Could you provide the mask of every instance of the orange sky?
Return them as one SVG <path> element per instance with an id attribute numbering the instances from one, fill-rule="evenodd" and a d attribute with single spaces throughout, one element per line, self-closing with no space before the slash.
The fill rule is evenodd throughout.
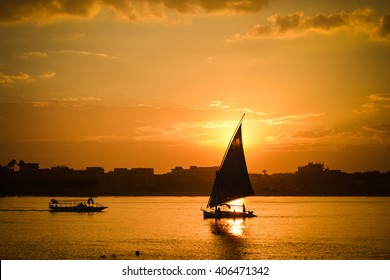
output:
<path id="1" fill-rule="evenodd" d="M 11 159 L 39 162 L 41 167 L 64 165 L 79 169 L 89 166 L 102 166 L 109 170 L 115 167 L 154 167 L 157 173 L 169 172 L 174 166 L 218 166 L 239 119 L 246 112 L 243 129 L 244 144 L 249 172 L 259 172 L 265 169 L 270 173 L 296 171 L 297 167 L 310 161 L 323 162 L 332 169 L 347 171 L 390 170 L 390 92 L 389 84 L 390 44 L 390 4 L 386 1 L 358 0 L 335 1 L 331 0 L 303 1 L 266 0 L 232 1 L 183 0 L 139 1 L 126 0 L 74 1 L 44 0 L 34 1 L 22 0 L 0 2 L 0 165 L 6 165 Z"/>

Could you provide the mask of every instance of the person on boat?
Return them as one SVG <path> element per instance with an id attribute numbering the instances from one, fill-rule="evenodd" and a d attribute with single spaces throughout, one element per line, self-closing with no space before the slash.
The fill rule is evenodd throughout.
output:
<path id="1" fill-rule="evenodd" d="M 242 205 L 243 211 L 244 215 L 246 212 L 245 204 Z"/>
<path id="2" fill-rule="evenodd" d="M 216 209 L 216 213 L 219 218 L 221 215 L 221 209 L 219 207 Z"/>

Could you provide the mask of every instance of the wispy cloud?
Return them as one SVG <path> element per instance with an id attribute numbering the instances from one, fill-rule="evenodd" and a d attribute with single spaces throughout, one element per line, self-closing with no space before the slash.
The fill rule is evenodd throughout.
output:
<path id="1" fill-rule="evenodd" d="M 53 98 L 49 100 L 44 100 L 28 102 L 27 104 L 29 104 L 34 107 L 52 107 L 56 108 L 60 107 L 65 108 L 78 108 L 87 106 L 95 104 L 102 101 L 103 100 L 99 97 L 90 96 L 86 97 L 71 97 Z"/>
<path id="2" fill-rule="evenodd" d="M 58 101 L 71 102 L 88 101 L 102 101 L 102 99 L 98 97 L 90 96 L 86 97 L 72 97 L 56 98 L 52 99 Z"/>
<path id="3" fill-rule="evenodd" d="M 267 151 L 333 151 L 343 149 L 347 143 L 357 143 L 356 136 L 345 132 L 336 132 L 330 129 L 318 128 L 320 129 L 284 131 L 274 135 L 270 135 L 266 137 L 266 143 L 261 147 Z"/>
<path id="4" fill-rule="evenodd" d="M 75 55 L 88 56 L 99 57 L 101 58 L 116 59 L 120 57 L 116 56 L 115 56 L 104 53 L 99 53 L 87 51 L 68 50 L 67 50 L 59 50 L 61 51 L 56 51 L 56 53 L 71 54 Z"/>
<path id="5" fill-rule="evenodd" d="M 318 142 L 338 134 L 333 131 L 328 129 L 311 129 L 309 130 L 294 130 L 286 132 L 287 131 L 281 132 L 275 135 L 270 135 L 266 137 L 266 141 L 275 143 L 277 142 L 300 143 L 313 143 Z"/>
<path id="6" fill-rule="evenodd" d="M 89 96 L 85 97 L 72 97 L 54 98 L 50 101 L 52 106 L 70 107 L 77 108 L 93 105 L 97 103 L 97 102 L 101 102 L 103 100 L 99 97 Z"/>
<path id="7" fill-rule="evenodd" d="M 139 141 L 168 141 L 173 139 L 173 136 L 178 136 L 179 132 L 180 131 L 172 126 L 163 126 L 165 127 L 160 126 L 148 125 L 149 126 L 144 126 L 136 127 L 134 131 L 134 140 Z"/>
<path id="8" fill-rule="evenodd" d="M 46 79 L 52 78 L 56 76 L 56 73 L 54 72 L 45 72 L 47 73 L 42 73 L 40 76 L 41 78 Z"/>
<path id="9" fill-rule="evenodd" d="M 384 109 L 390 109 L 390 94 L 371 94 L 366 97 L 366 102 L 362 104 L 361 108 L 355 110 L 355 113 L 360 114 L 369 114 L 374 113 L 380 111 Z"/>
<path id="10" fill-rule="evenodd" d="M 362 129 L 371 134 L 373 138 L 374 138 L 380 142 L 382 144 L 390 144 L 390 123 L 386 123 L 388 124 L 379 124 L 363 126 Z"/>
<path id="11" fill-rule="evenodd" d="M 208 105 L 209 108 L 224 109 L 228 109 L 231 107 L 227 105 L 222 105 L 222 102 L 220 101 L 213 101 L 212 103 Z"/>
<path id="12" fill-rule="evenodd" d="M 306 119 L 315 118 L 323 116 L 323 114 L 321 113 L 305 113 L 301 114 L 285 115 L 280 117 L 274 118 L 270 118 L 262 121 L 270 125 L 274 125 L 289 124 L 289 125 L 294 124 L 303 124 L 307 123 L 307 119 L 305 122 L 304 120 Z"/>
<path id="13" fill-rule="evenodd" d="M 132 137 L 123 136 L 117 135 L 94 135 L 92 136 L 86 136 L 79 139 L 77 139 L 77 141 L 84 142 L 90 142 L 107 143 L 128 141 L 133 140 Z"/>
<path id="14" fill-rule="evenodd" d="M 33 76 L 29 74 L 24 72 L 0 69 L 0 85 L 6 86 L 10 86 L 15 85 L 19 83 L 34 82 L 36 82 L 42 79 L 47 79 L 52 78 L 56 76 L 56 72 L 45 72 L 41 74 L 34 77 Z"/>
<path id="15" fill-rule="evenodd" d="M 24 52 L 23 54 L 19 55 L 19 57 L 24 59 L 41 58 L 47 58 L 48 56 L 49 55 L 45 52 L 33 51 L 35 52 Z"/>
<path id="16" fill-rule="evenodd" d="M 292 39 L 302 37 L 312 33 L 322 34 L 327 35 L 342 29 L 352 32 L 362 32 L 367 33 L 372 40 L 386 41 L 390 41 L 390 14 L 386 14 L 381 16 L 376 16 L 373 9 L 368 8 L 364 9 L 357 9 L 352 12 L 343 12 L 331 14 L 319 14 L 312 16 L 305 15 L 304 12 L 297 12 L 287 15 L 283 15 L 275 14 L 267 18 L 266 24 L 256 24 L 248 31 L 244 33 L 235 35 L 227 41 L 231 42 L 240 40 L 255 39 Z"/>
<path id="17" fill-rule="evenodd" d="M 348 127 L 337 131 L 334 129 L 325 128 L 296 130 L 286 131 L 284 130 L 277 133 L 266 136 L 264 144 L 261 144 L 262 149 L 269 151 L 340 151 L 349 146 L 357 146 L 376 147 L 390 145 L 390 123 L 380 123 L 382 124 L 360 125 L 356 125 L 354 128 Z"/>
<path id="18" fill-rule="evenodd" d="M 0 70 L 0 85 L 11 85 L 20 82 L 30 82 L 35 80 L 29 75 L 23 72 L 17 72 L 6 70 Z"/>
<path id="19" fill-rule="evenodd" d="M 70 18 L 80 18 L 85 19 L 92 18 L 102 11 L 108 11 L 116 17 L 125 18 L 129 20 L 148 20 L 165 19 L 170 17 L 174 14 L 183 15 L 190 15 L 216 13 L 238 13 L 258 11 L 268 4 L 269 0 L 220 0 L 216 1 L 200 0 L 162 0 L 158 1 L 152 0 L 112 0 L 68 1 L 46 0 L 31 1 L 29 0 L 21 0 L 17 1 L 0 1 L 0 23 L 8 23 L 31 22 L 39 24 L 46 24 L 54 22 L 58 20 Z"/>
<path id="20" fill-rule="evenodd" d="M 189 107 L 195 110 L 208 110 L 219 111 L 232 112 L 236 112 L 244 114 L 244 113 L 248 113 L 260 116 L 269 116 L 279 114 L 279 112 L 266 112 L 256 111 L 252 109 L 248 108 L 236 108 L 232 106 L 223 104 L 223 102 L 218 100 L 216 100 L 211 103 L 205 106 L 202 106 L 196 105 Z"/>

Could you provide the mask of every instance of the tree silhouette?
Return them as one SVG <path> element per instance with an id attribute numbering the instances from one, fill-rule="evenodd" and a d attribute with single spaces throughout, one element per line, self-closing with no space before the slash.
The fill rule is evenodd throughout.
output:
<path id="1" fill-rule="evenodd" d="M 8 164 L 8 168 L 13 171 L 14 171 L 15 167 L 16 164 L 17 166 L 17 163 L 15 159 L 12 159 Z"/>

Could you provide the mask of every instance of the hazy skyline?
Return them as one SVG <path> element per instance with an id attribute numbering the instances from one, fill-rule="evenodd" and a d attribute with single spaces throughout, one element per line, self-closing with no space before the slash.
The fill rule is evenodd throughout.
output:
<path id="1" fill-rule="evenodd" d="M 176 166 L 216 166 L 220 164 L 227 145 L 242 114 L 246 113 L 243 126 L 243 140 L 249 172 L 259 174 L 264 168 L 270 173 L 296 171 L 296 167 L 311 162 L 323 162 L 332 169 L 340 169 L 347 172 L 376 170 L 390 171 L 390 95 L 388 66 L 390 61 L 390 4 L 386 1 L 361 0 L 355 1 L 318 0 L 314 1 L 259 0 L 240 1 L 174 0 L 151 1 L 109 0 L 92 1 L 22 0 L 0 2 L 0 164 L 5 165 L 12 159 L 39 163 L 42 168 L 61 164 L 80 169 L 90 166 L 103 166 L 108 170 L 118 167 L 154 167 L 156 173 L 164 173 Z"/>

